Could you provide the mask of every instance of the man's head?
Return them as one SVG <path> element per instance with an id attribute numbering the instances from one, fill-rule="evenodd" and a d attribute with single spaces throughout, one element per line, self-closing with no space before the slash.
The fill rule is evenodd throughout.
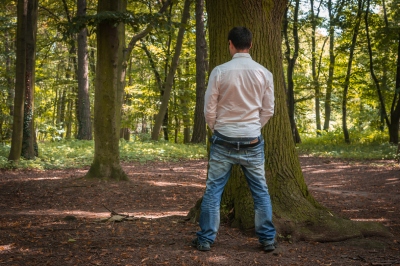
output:
<path id="1" fill-rule="evenodd" d="M 250 49 L 252 44 L 252 34 L 250 30 L 245 27 L 233 27 L 229 32 L 228 36 L 228 40 L 233 45 L 236 50 L 241 51 Z"/>

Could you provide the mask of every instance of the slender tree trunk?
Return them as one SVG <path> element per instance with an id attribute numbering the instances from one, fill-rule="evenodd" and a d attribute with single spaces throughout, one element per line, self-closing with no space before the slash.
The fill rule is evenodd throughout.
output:
<path id="1" fill-rule="evenodd" d="M 34 127 L 34 98 L 35 76 L 35 64 L 36 44 L 37 22 L 38 4 L 38 0 L 28 0 L 27 25 L 26 50 L 26 66 L 25 83 L 26 81 L 25 90 L 24 113 L 24 124 L 22 145 L 21 154 L 25 159 L 34 159 L 38 154 L 38 146 L 36 142 L 35 132 Z"/>
<path id="2" fill-rule="evenodd" d="M 175 122 L 175 126 L 174 133 L 175 131 L 174 138 L 174 143 L 178 143 L 178 136 L 180 128 L 180 122 L 178 117 L 175 113 L 174 118 Z"/>
<path id="3" fill-rule="evenodd" d="M 176 87 L 176 83 L 174 81 L 173 98 L 173 104 L 172 108 L 171 108 L 174 114 L 173 119 L 174 117 L 174 143 L 178 143 L 178 136 L 180 132 L 180 127 L 181 123 L 180 122 L 180 118 L 178 114 L 184 112 L 178 107 L 178 103 L 181 99 L 180 95 L 184 88 L 182 80 L 182 72 L 180 67 L 177 68 L 178 89 L 177 91 Z"/>
<path id="4" fill-rule="evenodd" d="M 122 73 L 121 80 L 125 80 L 126 70 L 126 68 L 130 59 L 131 53 L 137 42 L 149 34 L 153 28 L 154 24 L 157 23 L 157 19 L 147 25 L 145 29 L 133 36 L 126 47 L 123 52 L 123 68 L 121 71 Z M 167 8 L 171 5 L 171 0 L 167 0 L 162 2 L 162 6 L 160 10 L 158 11 L 158 15 L 160 15 L 164 13 Z M 125 86 L 124 82 L 123 84 L 122 82 L 123 86 Z M 124 88 L 122 88 L 122 91 L 124 91 Z"/>
<path id="5" fill-rule="evenodd" d="M 204 99 L 206 88 L 206 72 L 208 68 L 207 65 L 207 45 L 205 37 L 204 22 L 204 0 L 196 0 L 195 12 L 196 14 L 196 103 L 194 115 L 194 119 L 193 132 L 191 142 L 194 143 L 205 143 L 207 134 L 206 130 L 206 126 L 204 114 Z"/>
<path id="6" fill-rule="evenodd" d="M 157 86 L 160 92 L 161 93 L 163 85 L 161 77 L 158 71 L 155 63 L 150 52 L 144 42 L 142 42 L 142 46 L 141 46 L 143 50 L 148 58 L 149 62 L 155 77 Z"/>
<path id="7" fill-rule="evenodd" d="M 173 59 L 172 57 L 171 65 L 166 81 L 162 98 L 160 109 L 156 117 L 155 122 L 151 136 L 152 140 L 158 140 L 160 129 L 166 113 L 173 84 L 173 80 L 178 64 L 180 54 L 183 42 L 184 33 L 185 31 L 186 23 L 190 15 L 189 11 L 190 7 L 191 0 L 185 0 L 184 9 L 182 14 L 181 25 L 180 25 L 176 44 Z"/>
<path id="8" fill-rule="evenodd" d="M 65 88 L 63 88 L 60 96 L 60 109 L 59 122 L 57 126 L 58 127 L 61 129 L 65 130 L 66 122 L 66 117 L 67 99 L 67 89 Z M 60 133 L 60 137 L 63 138 L 64 138 L 64 133 Z"/>
<path id="9" fill-rule="evenodd" d="M 58 110 L 58 106 L 59 98 L 58 91 L 59 90 L 55 89 L 55 97 L 53 105 L 52 123 L 53 127 L 56 123 L 57 116 Z"/>
<path id="10" fill-rule="evenodd" d="M 161 99 L 164 93 L 165 82 L 164 84 L 162 81 L 161 76 L 158 71 L 155 63 L 150 52 L 144 42 L 143 41 L 141 46 L 145 53 L 148 58 L 149 62 L 154 74 L 156 81 L 157 86 L 159 90 Z M 167 110 L 163 120 L 164 130 L 164 139 L 168 141 L 168 110 Z M 166 64 L 165 68 L 169 67 Z M 165 60 L 168 61 L 168 60 L 169 59 Z"/>
<path id="11" fill-rule="evenodd" d="M 354 55 L 354 51 L 355 49 L 361 21 L 362 11 L 363 13 L 364 0 L 358 0 L 358 7 L 356 19 L 356 23 L 354 28 L 352 40 L 350 47 L 349 57 L 347 65 L 347 70 L 344 85 L 343 91 L 342 108 L 342 127 L 344 135 L 344 139 L 346 143 L 350 143 L 350 139 L 349 132 L 347 126 L 347 96 L 349 88 L 352 65 Z"/>
<path id="12" fill-rule="evenodd" d="M 76 34 L 71 33 L 67 32 L 67 41 L 69 48 L 69 57 L 66 72 L 66 78 L 71 79 L 78 80 L 78 88 L 79 86 L 81 81 L 78 77 L 78 67 L 77 58 L 76 53 L 77 55 L 77 50 L 76 46 L 77 38 Z M 78 96 L 74 100 L 75 104 L 74 105 L 77 118 L 78 122 L 80 115 L 79 105 L 79 101 L 83 99 L 78 98 L 80 95 L 77 87 L 73 86 L 75 87 L 71 88 L 73 95 Z M 63 6 L 68 23 L 72 24 L 72 15 L 69 8 L 66 0 L 62 0 Z M 66 137 L 69 138 L 72 136 L 72 120 L 67 120 L 66 120 L 63 126 L 66 131 Z M 70 101 L 71 97 L 68 97 L 67 102 L 69 111 L 72 111 L 73 107 L 70 108 Z M 68 119 L 72 117 L 67 114 Z M 82 9 L 82 5 L 77 8 Z M 79 13 L 83 10 L 78 10 Z M 77 4 L 81 5 L 80 3 Z"/>
<path id="13" fill-rule="evenodd" d="M 395 90 L 392 104 L 391 109 L 391 123 L 389 128 L 390 140 L 391 143 L 399 144 L 398 155 L 400 151 L 399 135 L 400 127 L 399 129 L 400 111 L 400 31 L 399 29 L 398 38 L 398 44 L 396 73 L 396 77 Z"/>
<path id="14" fill-rule="evenodd" d="M 320 2 L 319 6 L 317 10 L 317 14 L 315 14 L 314 7 L 314 0 L 310 0 L 310 4 L 312 33 L 311 40 L 312 38 L 312 81 L 315 94 L 315 109 L 316 123 L 317 135 L 320 135 L 321 127 L 320 101 L 321 94 L 320 90 L 320 86 L 317 73 L 317 65 L 316 42 L 316 33 L 317 21 L 319 17 L 320 8 L 322 1 L 322 0 Z"/>
<path id="15" fill-rule="evenodd" d="M 122 138 L 126 140 L 126 141 L 130 141 L 130 131 L 129 127 L 122 127 L 121 125 L 120 134 L 120 138 Z M 132 104 L 131 97 L 132 99 L 132 95 L 128 93 L 125 92 L 125 89 L 124 92 L 124 97 L 123 95 L 124 103 L 122 104 L 130 106 Z M 133 82 L 132 75 L 129 75 L 128 78 L 128 86 L 132 86 L 133 84 Z M 132 72 L 132 61 L 131 59 L 129 60 L 128 73 L 130 73 Z M 124 113 L 122 110 L 121 114 L 122 118 L 124 117 Z"/>
<path id="16" fill-rule="evenodd" d="M 167 75 L 168 77 L 168 72 L 170 68 L 170 60 L 169 60 L 171 56 L 172 36 L 173 32 L 173 28 L 169 30 L 169 31 L 167 43 L 167 55 L 164 64 L 164 82 L 162 85 L 160 95 L 160 102 L 162 102 L 166 85 Z M 163 120 L 162 125 L 162 130 L 164 135 L 164 139 L 165 141 L 169 141 L 169 135 L 168 137 L 169 130 L 169 126 L 168 122 L 169 120 L 168 116 L 169 114 L 169 110 L 167 106 Z M 170 26 L 172 17 L 171 14 L 172 14 L 173 2 L 171 2 L 170 8 L 169 10 L 168 23 Z M 156 114 L 154 119 L 156 120 Z M 172 61 L 171 64 L 172 66 Z"/>
<path id="17" fill-rule="evenodd" d="M 67 109 L 66 126 L 66 134 L 65 138 L 67 139 L 71 139 L 72 137 L 72 128 L 73 114 L 73 110 L 74 102 L 72 99 L 68 99 L 67 104 Z"/>
<path id="18" fill-rule="evenodd" d="M 96 74 L 94 117 L 94 136 L 95 142 L 94 159 L 86 177 L 93 178 L 120 180 L 126 180 L 127 177 L 120 165 L 119 140 L 122 99 L 123 93 L 125 72 L 126 66 L 123 66 L 124 60 L 123 54 L 125 41 L 125 28 L 122 22 L 116 22 L 108 20 L 98 24 L 97 29 L 97 62 L 102 62 L 97 65 Z M 117 0 L 113 1 L 103 0 L 99 0 L 98 5 L 98 13 L 107 12 L 124 12 L 126 9 L 127 0 Z"/>
<path id="19" fill-rule="evenodd" d="M 77 110 L 78 130 L 77 139 L 92 140 L 92 128 L 90 114 L 89 84 L 89 79 L 88 75 L 89 71 L 88 50 L 87 39 L 87 28 L 85 27 L 80 30 L 78 37 L 78 69 L 77 73 L 78 79 L 78 97 L 77 99 L 78 103 Z M 82 17 L 86 15 L 86 0 L 77 0 L 77 16 Z"/>
<path id="20" fill-rule="evenodd" d="M 186 78 L 184 83 L 182 84 L 183 92 L 179 95 L 181 95 L 180 100 L 182 108 L 183 116 L 182 114 L 183 120 L 184 132 L 184 138 L 183 142 L 186 144 L 190 142 L 190 116 L 189 112 L 190 112 L 188 104 L 189 104 L 189 100 L 190 94 L 189 96 L 190 85 L 189 78 L 188 78 L 190 74 L 190 69 L 189 60 L 186 60 L 185 65 L 185 74 Z"/>
<path id="21" fill-rule="evenodd" d="M 369 31 L 369 26 L 368 17 L 370 4 L 370 0 L 367 0 L 367 4 L 365 16 L 365 25 L 367 41 L 367 45 L 369 57 L 369 67 L 370 73 L 376 87 L 380 104 L 381 112 L 382 115 L 388 127 L 390 127 L 390 121 L 388 117 L 385 105 L 385 102 L 380 83 L 376 75 L 374 70 L 373 57 L 371 43 Z"/>
<path id="22" fill-rule="evenodd" d="M 287 91 L 288 103 L 289 117 L 291 126 L 291 130 L 293 137 L 295 143 L 301 143 L 301 139 L 299 134 L 297 128 L 295 120 L 295 107 L 294 86 L 293 75 L 296 62 L 298 55 L 299 48 L 298 25 L 298 14 L 300 1 L 296 0 L 294 12 L 293 17 L 293 29 L 294 49 L 292 58 L 291 56 L 291 49 L 290 45 L 288 32 L 289 14 L 289 8 L 286 9 L 284 21 L 283 25 L 283 29 L 285 40 L 286 51 L 285 56 L 288 63 L 287 70 Z"/>
<path id="23" fill-rule="evenodd" d="M 8 159 L 13 161 L 17 161 L 20 159 L 22 146 L 23 128 L 24 108 L 25 92 L 26 82 L 25 84 L 26 66 L 26 42 L 27 20 L 28 0 L 18 0 L 17 5 L 17 27 L 16 44 L 17 48 L 16 61 L 16 73 L 15 92 L 14 105 L 13 128 L 10 152 Z"/>
<path id="24" fill-rule="evenodd" d="M 331 115 L 331 101 L 333 86 L 333 81 L 335 62 L 334 48 L 335 36 L 334 26 L 335 24 L 334 20 L 335 20 L 333 12 L 332 0 L 329 0 L 328 3 L 329 25 L 329 67 L 327 85 L 325 99 L 325 115 L 324 128 L 322 128 L 326 131 L 330 131 L 329 130 Z"/>
<path id="25" fill-rule="evenodd" d="M 88 76 L 90 76 L 92 73 L 94 77 L 95 76 L 96 70 L 96 60 L 95 62 L 96 58 L 95 51 L 93 50 L 92 49 L 89 53 L 89 65 L 91 74 Z"/>
<path id="26" fill-rule="evenodd" d="M 8 88 L 7 103 L 8 108 L 10 117 L 13 117 L 14 113 L 14 107 L 15 89 L 13 86 L 14 82 L 12 78 L 12 62 L 10 53 L 11 49 L 10 46 L 10 42 L 8 32 L 6 32 L 6 39 L 4 43 L 5 48 L 6 60 L 5 66 L 6 68 L 6 83 Z M 4 138 L 8 140 L 9 139 L 10 139 L 12 135 L 12 131 L 10 127 L 7 127 L 6 131 L 4 134 Z"/>

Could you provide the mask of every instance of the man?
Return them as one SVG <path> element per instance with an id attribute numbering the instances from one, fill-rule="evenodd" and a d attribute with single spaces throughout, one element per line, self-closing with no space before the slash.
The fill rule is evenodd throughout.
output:
<path id="1" fill-rule="evenodd" d="M 265 177 L 264 162 L 264 141 L 261 135 L 261 129 L 273 115 L 274 109 L 273 75 L 264 67 L 251 59 L 249 52 L 252 45 L 252 34 L 246 27 L 234 27 L 228 34 L 229 51 L 233 57 L 231 61 L 214 68 L 210 75 L 208 86 L 205 96 L 205 105 L 204 110 L 206 121 L 212 132 L 208 176 L 206 184 L 206 189 L 202 201 L 199 225 L 201 229 L 191 244 L 201 251 L 210 251 L 210 245 L 214 243 L 220 222 L 220 204 L 222 193 L 230 175 L 231 169 L 234 164 L 240 164 L 245 175 L 254 200 L 255 216 L 255 230 L 265 251 L 273 251 L 276 246 L 275 237 L 276 231 L 272 221 L 272 207 Z"/>

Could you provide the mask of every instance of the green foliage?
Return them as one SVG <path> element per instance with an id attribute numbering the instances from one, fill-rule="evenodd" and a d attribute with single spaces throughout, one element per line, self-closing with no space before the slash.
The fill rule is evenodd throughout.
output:
<path id="1" fill-rule="evenodd" d="M 399 155 L 396 155 L 397 145 L 388 144 L 387 133 L 378 131 L 356 132 L 350 132 L 351 140 L 351 144 L 347 144 L 344 142 L 343 133 L 338 130 L 334 132 L 321 132 L 321 136 L 317 137 L 304 135 L 302 137 L 302 143 L 297 145 L 298 152 L 299 154 L 319 157 L 336 158 L 348 159 L 367 160 L 373 159 L 374 160 L 382 160 L 380 159 L 390 160 L 397 159 Z"/>
<path id="2" fill-rule="evenodd" d="M 207 157 L 206 146 L 204 145 L 197 145 L 192 144 L 188 145 L 182 144 L 176 144 L 168 142 L 127 142 L 121 139 L 120 145 L 121 159 L 124 161 L 138 161 L 142 162 L 158 160 L 163 161 L 185 159 L 201 159 Z"/>
<path id="3" fill-rule="evenodd" d="M 64 141 L 46 142 L 39 143 L 39 157 L 34 160 L 26 160 L 22 159 L 17 163 L 7 161 L 10 145 L 0 145 L 0 169 L 11 169 L 16 168 L 21 169 L 52 169 L 81 168 L 90 165 L 93 161 L 94 141 L 74 140 Z M 137 161 L 141 162 L 152 161 L 166 161 L 184 159 L 197 159 L 206 158 L 207 154 L 205 145 L 194 145 L 174 144 L 166 142 L 127 142 L 121 139 L 120 144 L 120 154 L 121 160 L 126 162 Z"/>

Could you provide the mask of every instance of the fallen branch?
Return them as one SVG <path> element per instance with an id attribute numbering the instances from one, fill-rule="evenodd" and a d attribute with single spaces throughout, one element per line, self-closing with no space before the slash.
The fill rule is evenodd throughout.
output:
<path id="1" fill-rule="evenodd" d="M 103 204 L 103 207 L 107 209 L 110 212 L 111 216 L 111 217 L 104 219 L 100 220 L 103 222 L 120 222 L 128 220 L 133 220 L 133 216 L 131 216 L 128 214 L 122 214 L 118 213 L 113 210 L 108 208 Z"/>

